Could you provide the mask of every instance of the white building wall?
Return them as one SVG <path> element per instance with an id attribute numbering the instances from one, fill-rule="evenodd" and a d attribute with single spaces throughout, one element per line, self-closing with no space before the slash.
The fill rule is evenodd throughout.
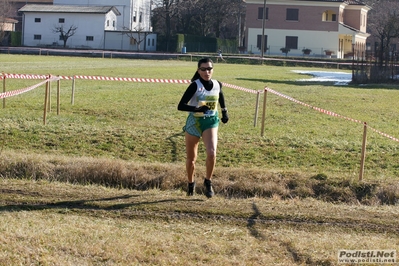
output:
<path id="1" fill-rule="evenodd" d="M 311 54 L 322 55 L 324 54 L 324 50 L 333 50 L 336 56 L 339 48 L 338 39 L 338 33 L 318 31 L 309 31 L 287 30 L 280 30 L 266 29 L 265 34 L 267 37 L 267 48 L 271 49 L 265 52 L 268 54 L 275 55 L 282 55 L 280 48 L 285 47 L 286 36 L 298 36 L 298 49 L 296 50 L 291 49 L 288 55 L 302 55 L 302 48 L 308 48 L 312 50 Z M 248 30 L 248 52 L 256 54 L 260 54 L 261 50 L 257 48 L 257 36 L 262 34 L 262 29 L 250 28 Z"/>
<path id="2" fill-rule="evenodd" d="M 59 39 L 59 33 L 54 33 L 53 30 L 55 26 L 59 26 L 59 18 L 65 18 L 64 28 L 65 30 L 69 29 L 72 25 L 77 27 L 75 34 L 68 39 L 67 44 L 68 47 L 88 47 L 102 49 L 104 45 L 104 26 L 106 22 L 104 14 L 85 14 L 83 17 L 81 14 L 61 13 L 40 13 L 26 12 L 24 19 L 24 29 L 23 46 L 42 46 L 56 44 L 63 45 L 63 41 Z M 33 39 L 35 35 L 41 35 L 41 39 L 37 40 Z M 35 18 L 40 18 L 42 22 L 35 22 Z M 88 36 L 93 37 L 92 41 L 87 39 Z"/>
<path id="3" fill-rule="evenodd" d="M 118 20 L 117 29 L 115 30 L 122 30 L 126 29 L 131 30 L 152 31 L 150 23 L 151 8 L 151 4 L 152 0 L 54 0 L 53 3 L 55 5 L 69 5 L 92 6 L 115 6 L 121 14 L 121 16 Z M 141 22 L 140 19 L 140 13 L 141 15 Z"/>
<path id="4" fill-rule="evenodd" d="M 116 14 L 114 12 L 110 12 L 106 14 L 105 18 L 105 22 L 104 29 L 107 30 L 116 30 L 117 28 L 117 19 L 118 21 Z"/>
<path id="5" fill-rule="evenodd" d="M 134 44 L 129 36 L 118 31 L 106 31 L 105 34 L 105 40 L 104 49 L 114 50 L 135 51 L 149 51 L 156 51 L 157 35 L 152 33 L 146 36 L 146 40 L 143 40 L 139 45 L 138 43 Z M 145 38 L 144 33 L 141 33 L 139 39 L 138 33 L 134 33 L 134 37 L 137 41 Z"/>
<path id="6" fill-rule="evenodd" d="M 147 35 L 146 43 L 147 42 L 146 46 L 149 52 L 150 51 L 154 51 L 155 53 L 156 49 L 157 39 L 157 34 L 151 34 Z"/>

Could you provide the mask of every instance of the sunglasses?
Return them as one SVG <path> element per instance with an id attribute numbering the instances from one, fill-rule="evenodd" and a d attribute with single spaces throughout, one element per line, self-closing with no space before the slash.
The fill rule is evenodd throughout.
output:
<path id="1" fill-rule="evenodd" d="M 207 68 L 203 67 L 200 67 L 199 70 L 204 71 L 210 71 L 214 68 L 212 67 L 205 67 Z"/>

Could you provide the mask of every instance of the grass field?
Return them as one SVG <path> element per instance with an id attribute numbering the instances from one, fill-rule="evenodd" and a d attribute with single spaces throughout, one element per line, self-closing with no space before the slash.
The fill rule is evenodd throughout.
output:
<path id="1" fill-rule="evenodd" d="M 264 137 L 260 135 L 261 119 L 254 128 L 256 94 L 224 87 L 230 122 L 220 126 L 217 165 L 214 182 L 217 196 L 210 201 L 203 198 L 200 186 L 194 199 L 185 197 L 184 142 L 182 131 L 186 114 L 177 110 L 177 104 L 188 84 L 169 84 L 76 79 L 75 104 L 71 104 L 72 81 L 61 79 L 61 114 L 56 116 L 55 83 L 52 84 L 52 107 L 47 116 L 47 124 L 43 125 L 44 86 L 18 96 L 7 98 L 0 119 L 2 125 L 0 163 L 1 182 L 0 265 L 186 265 L 188 261 L 198 265 L 338 265 L 337 252 L 341 249 L 398 249 L 397 229 L 399 186 L 397 180 L 399 168 L 397 142 L 368 129 L 364 182 L 358 181 L 363 130 L 362 124 L 324 114 L 272 94 L 268 93 Z M 261 90 L 266 86 L 307 104 L 367 123 L 370 127 L 394 137 L 399 137 L 397 105 L 399 94 L 395 86 L 383 85 L 353 86 L 335 86 L 330 83 L 297 82 L 303 76 L 292 71 L 307 68 L 215 63 L 214 79 L 253 90 Z M 10 55 L 0 55 L 0 71 L 6 73 L 98 76 L 173 79 L 191 79 L 197 62 Z M 40 80 L 5 79 L 7 92 L 36 84 Z M 198 180 L 203 179 L 205 155 L 201 145 L 197 175 Z"/>
<path id="2" fill-rule="evenodd" d="M 186 114 L 176 111 L 178 101 L 188 85 L 180 84 L 142 83 L 110 81 L 76 80 L 75 104 L 71 105 L 71 80 L 61 80 L 61 116 L 55 116 L 55 83 L 52 90 L 52 111 L 48 116 L 48 124 L 43 127 L 44 86 L 26 94 L 8 99 L 2 116 L 4 149 L 21 150 L 37 153 L 115 158 L 147 162 L 175 163 L 184 162 L 182 128 Z M 324 173 L 334 177 L 356 179 L 359 172 L 363 125 L 323 114 L 269 93 L 267 103 L 264 138 L 260 136 L 261 119 L 254 128 L 256 95 L 225 87 L 231 121 L 221 127 L 218 157 L 218 166 L 231 167 L 261 167 L 266 169 L 296 171 L 315 174 Z M 397 90 L 384 86 L 354 87 L 315 83 L 311 84 L 295 81 L 304 76 L 291 72 L 295 68 L 250 65 L 216 64 L 214 76 L 223 82 L 255 90 L 261 90 L 266 86 L 308 104 L 368 123 L 371 127 L 395 137 L 399 136 L 397 103 L 399 98 Z M 96 59 L 84 58 L 15 56 L 1 55 L 3 71 L 7 73 L 44 74 L 67 76 L 79 75 L 121 77 L 176 79 L 190 79 L 196 68 L 196 62 Z M 397 142 L 369 130 L 365 170 L 367 179 L 393 179 L 398 175 L 398 162 Z M 6 79 L 7 91 L 37 84 L 34 80 Z M 259 117 L 261 117 L 263 95 L 261 98 Z"/>

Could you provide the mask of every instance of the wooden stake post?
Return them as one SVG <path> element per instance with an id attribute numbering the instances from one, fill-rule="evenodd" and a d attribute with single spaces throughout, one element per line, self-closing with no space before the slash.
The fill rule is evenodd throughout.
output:
<path id="1" fill-rule="evenodd" d="M 6 91 L 6 77 L 3 72 L 3 93 L 7 92 Z M 5 108 L 6 104 L 6 99 L 4 96 L 3 101 L 3 108 Z"/>
<path id="2" fill-rule="evenodd" d="M 50 81 L 51 77 L 51 75 L 48 76 L 49 81 L 46 83 L 50 84 L 47 86 L 49 86 L 48 91 L 48 100 L 47 105 L 48 103 L 47 111 L 50 112 L 51 112 L 51 86 L 52 82 Z"/>
<path id="3" fill-rule="evenodd" d="M 264 96 L 263 107 L 262 122 L 261 135 L 263 138 L 264 134 L 265 124 L 266 111 L 267 95 L 267 88 L 265 88 L 264 91 Z"/>
<path id="4" fill-rule="evenodd" d="M 360 182 L 363 178 L 364 172 L 364 168 L 366 155 L 366 151 L 367 135 L 367 124 L 368 123 L 364 122 L 363 140 L 362 144 L 361 159 L 360 165 L 359 180 Z"/>
<path id="5" fill-rule="evenodd" d="M 61 114 L 60 113 L 60 79 L 58 79 L 57 82 L 57 115 Z"/>
<path id="6" fill-rule="evenodd" d="M 73 77 L 72 84 L 72 88 L 71 101 L 71 105 L 74 105 L 75 89 L 75 77 Z"/>
<path id="7" fill-rule="evenodd" d="M 43 124 L 46 125 L 47 111 L 49 100 L 49 87 L 50 89 L 49 83 L 51 82 L 47 81 L 46 84 L 45 88 L 45 92 L 44 109 L 43 120 Z"/>
<path id="8" fill-rule="evenodd" d="M 258 115 L 259 105 L 260 91 L 258 91 L 257 94 L 256 104 L 255 113 L 254 123 L 254 127 L 256 127 L 257 123 Z"/>

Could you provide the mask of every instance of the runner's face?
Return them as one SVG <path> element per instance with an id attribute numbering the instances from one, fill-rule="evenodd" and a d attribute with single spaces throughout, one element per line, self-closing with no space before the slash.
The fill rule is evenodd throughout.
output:
<path id="1" fill-rule="evenodd" d="M 211 62 L 207 62 L 209 63 L 202 63 L 198 69 L 198 73 L 199 73 L 201 78 L 207 81 L 208 81 L 212 78 L 213 70 L 213 66 Z"/>

